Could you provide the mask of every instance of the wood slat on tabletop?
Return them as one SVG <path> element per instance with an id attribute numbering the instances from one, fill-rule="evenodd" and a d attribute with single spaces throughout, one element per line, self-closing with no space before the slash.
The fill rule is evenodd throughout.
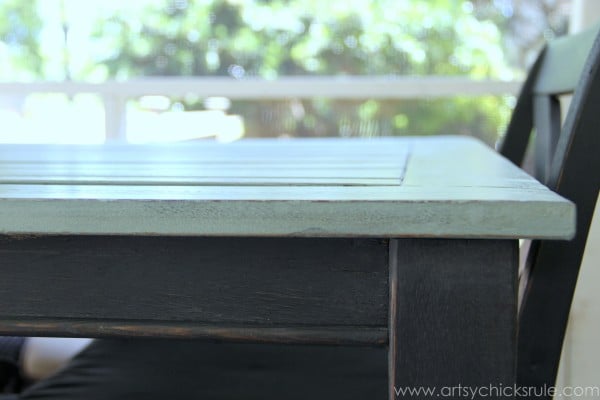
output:
<path id="1" fill-rule="evenodd" d="M 204 142 L 186 146 L 147 147 L 123 146 L 95 147 L 7 146 L 15 152 L 2 152 L 0 168 L 5 180 L 0 182 L 0 233 L 200 235 L 249 236 L 373 236 L 382 237 L 423 236 L 428 237 L 569 238 L 574 232 L 574 206 L 542 185 L 480 142 L 470 138 L 455 137 L 407 138 L 364 140 L 254 140 L 227 145 Z M 135 165 L 129 170 L 113 164 L 115 160 Z M 204 157 L 218 156 L 219 162 L 202 163 Z M 46 161 L 31 165 L 37 155 Z M 313 165 L 310 158 L 317 156 L 324 157 Z M 258 162 L 245 164 L 237 157 Z M 327 168 L 329 162 L 337 168 Z"/>

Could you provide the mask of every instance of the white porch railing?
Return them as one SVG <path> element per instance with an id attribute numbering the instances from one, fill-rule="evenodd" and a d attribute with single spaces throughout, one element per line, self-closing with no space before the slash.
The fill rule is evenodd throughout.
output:
<path id="1" fill-rule="evenodd" d="M 145 78 L 120 82 L 110 81 L 100 83 L 60 82 L 0 83 L 0 95 L 25 96 L 36 93 L 60 93 L 68 95 L 91 93 L 101 96 L 104 103 L 106 136 L 107 140 L 125 141 L 125 106 L 128 99 L 149 95 L 158 95 L 182 97 L 192 94 L 201 98 L 215 96 L 220 96 L 235 100 L 309 98 L 352 99 L 415 99 L 449 97 L 460 95 L 474 96 L 491 95 L 511 95 L 517 93 L 521 85 L 519 81 L 478 80 L 462 77 L 438 77 L 434 76 L 416 77 L 411 76 L 399 77 L 391 76 L 363 77 L 349 76 L 345 77 L 331 76 L 319 77 L 285 77 L 274 80 L 248 79 L 239 80 L 225 77 L 177 77 Z"/>

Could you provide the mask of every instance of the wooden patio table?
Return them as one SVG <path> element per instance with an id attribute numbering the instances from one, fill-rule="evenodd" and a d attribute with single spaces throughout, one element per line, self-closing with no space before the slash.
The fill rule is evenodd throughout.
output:
<path id="1" fill-rule="evenodd" d="M 205 338 L 242 341 L 389 346 L 390 398 L 396 398 L 395 388 L 513 385 L 515 376 L 517 300 L 518 238 L 569 239 L 574 233 L 575 205 L 552 192 L 482 143 L 472 138 L 446 136 L 425 138 L 245 140 L 230 144 L 200 142 L 182 145 L 140 146 L 108 145 L 103 146 L 7 145 L 0 147 L 0 334 L 103 337 L 124 336 Z"/>

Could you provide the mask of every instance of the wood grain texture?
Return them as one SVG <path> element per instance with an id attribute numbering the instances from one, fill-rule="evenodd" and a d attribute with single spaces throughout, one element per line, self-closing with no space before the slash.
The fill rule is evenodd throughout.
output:
<path id="1" fill-rule="evenodd" d="M 438 388 L 461 385 L 472 388 L 491 385 L 511 385 L 515 382 L 517 297 L 516 292 L 518 248 L 517 241 L 404 239 L 390 241 L 390 341 L 389 354 L 390 400 L 399 398 L 394 389 L 424 386 Z"/>
<path id="2" fill-rule="evenodd" d="M 10 319 L 3 318 L 0 323 L 0 332 L 4 335 L 17 335 L 21 336 L 113 338 L 117 337 L 132 338 L 160 338 L 214 340 L 220 340 L 230 342 L 309 344 L 355 346 L 385 346 L 388 342 L 388 327 L 345 326 L 341 327 L 313 326 L 269 327 L 269 326 L 214 325 L 179 322 L 117 321 L 98 321 L 91 319 L 58 319 L 54 318 L 29 320 L 20 318 Z"/>
<path id="3" fill-rule="evenodd" d="M 232 147 L 199 145 L 189 147 L 141 148 L 140 153 L 159 164 L 149 169 L 157 176 L 144 172 L 128 177 L 126 171 L 112 174 L 107 164 L 123 162 L 130 156 L 142 162 L 133 150 L 124 147 L 76 148 L 68 156 L 63 147 L 33 146 L 18 147 L 0 163 L 0 168 L 13 171 L 0 186 L 0 233 L 36 234 L 97 234 L 245 236 L 396 237 L 405 236 L 515 238 L 522 237 L 569 238 L 574 230 L 574 208 L 571 204 L 553 193 L 481 143 L 473 139 L 454 137 L 338 141 L 294 140 L 284 142 L 269 140 L 238 143 Z M 222 160 L 253 156 L 256 152 L 258 159 L 290 155 L 291 168 L 278 168 L 274 173 L 264 166 L 254 169 L 253 165 L 230 167 Z M 182 175 L 188 162 L 190 171 L 202 164 L 203 153 L 209 157 L 219 157 L 225 169 L 220 177 Z M 310 165 L 311 157 L 346 159 L 344 168 L 328 168 L 324 164 L 301 171 L 300 164 Z M 82 157 L 100 166 L 98 175 L 94 175 L 92 165 L 82 166 Z M 86 171 L 83 176 L 71 179 L 67 170 L 77 171 L 81 167 Z M 15 172 L 33 167 L 34 175 L 18 177 Z M 39 165 L 32 161 L 38 154 L 43 154 Z"/>
<path id="4" fill-rule="evenodd" d="M 387 322 L 387 242 L 376 240 L 326 239 L 284 239 L 80 236 L 55 236 L 33 238 L 3 237 L 0 243 L 0 321 L 16 320 L 31 321 L 48 319 L 94 321 L 99 326 L 123 322 L 157 324 L 182 323 L 196 325 L 222 326 L 239 325 L 281 327 L 385 327 Z M 64 331 L 55 334 L 69 334 L 66 323 Z"/>

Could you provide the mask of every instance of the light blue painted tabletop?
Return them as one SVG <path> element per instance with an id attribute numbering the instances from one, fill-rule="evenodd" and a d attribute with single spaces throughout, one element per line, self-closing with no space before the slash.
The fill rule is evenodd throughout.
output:
<path id="1" fill-rule="evenodd" d="M 153 146 L 112 145 L 98 146 L 34 145 L 0 145 L 0 234 L 83 234 L 160 235 L 368 237 L 554 238 L 567 239 L 574 234 L 575 206 L 557 195 L 479 141 L 472 138 L 445 136 L 369 139 L 268 139 L 244 140 L 230 144 L 206 142 Z"/>

